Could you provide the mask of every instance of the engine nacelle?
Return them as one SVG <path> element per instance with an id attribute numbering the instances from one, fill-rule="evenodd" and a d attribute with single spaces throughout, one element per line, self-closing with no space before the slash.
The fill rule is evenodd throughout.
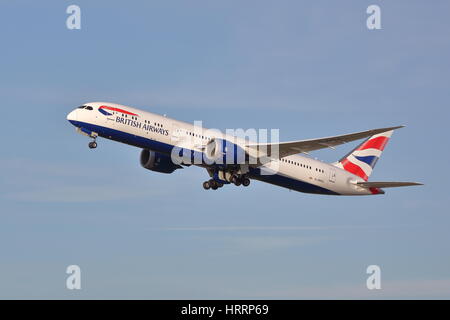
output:
<path id="1" fill-rule="evenodd" d="M 248 158 L 244 149 L 232 142 L 225 140 L 215 138 L 208 142 L 205 148 L 204 153 L 204 161 L 209 164 L 216 164 L 222 165 L 244 164 L 248 162 Z"/>
<path id="2" fill-rule="evenodd" d="M 182 168 L 181 166 L 173 163 L 171 159 L 168 155 L 157 152 L 151 150 L 143 149 L 140 156 L 140 162 L 141 166 L 149 170 L 162 173 L 171 173 L 178 169 Z"/>

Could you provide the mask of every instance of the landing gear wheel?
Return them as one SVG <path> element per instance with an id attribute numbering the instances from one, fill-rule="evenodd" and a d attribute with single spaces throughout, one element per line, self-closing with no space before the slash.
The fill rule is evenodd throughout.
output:
<path id="1" fill-rule="evenodd" d="M 211 189 L 213 190 L 217 190 L 219 188 L 219 184 L 214 180 L 210 180 Z"/>
<path id="2" fill-rule="evenodd" d="M 237 177 L 239 178 L 234 179 L 234 182 L 232 182 L 236 185 L 234 186 L 240 186 L 242 182 L 241 179 L 242 178 Z"/>
<path id="3" fill-rule="evenodd" d="M 203 181 L 203 187 L 205 190 L 209 190 L 211 187 L 210 183 L 209 181 L 205 181 L 204 183 Z"/>
<path id="4" fill-rule="evenodd" d="M 88 145 L 90 149 L 94 149 L 97 148 L 97 144 L 96 141 L 93 141 L 88 144 Z"/>
<path id="5" fill-rule="evenodd" d="M 242 181 L 242 185 L 246 187 L 250 185 L 250 179 L 248 178 L 244 178 Z"/>

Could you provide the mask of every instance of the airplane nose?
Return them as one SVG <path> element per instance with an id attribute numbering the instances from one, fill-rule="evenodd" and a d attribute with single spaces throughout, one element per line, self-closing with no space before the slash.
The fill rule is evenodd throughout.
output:
<path id="1" fill-rule="evenodd" d="M 77 119 L 77 110 L 74 110 L 70 112 L 67 116 L 67 120 L 72 123 L 72 121 L 76 121 Z"/>

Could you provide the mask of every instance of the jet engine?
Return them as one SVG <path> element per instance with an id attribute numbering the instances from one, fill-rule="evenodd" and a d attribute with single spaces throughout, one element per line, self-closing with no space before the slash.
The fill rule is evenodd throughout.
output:
<path id="1" fill-rule="evenodd" d="M 142 149 L 140 157 L 140 162 L 141 166 L 149 170 L 162 173 L 171 173 L 178 169 L 182 168 L 182 166 L 173 163 L 171 159 L 168 155 L 150 150 Z"/>
<path id="2" fill-rule="evenodd" d="M 241 164 L 245 164 L 248 159 L 245 152 L 241 147 L 236 144 L 229 141 L 220 139 L 214 138 L 206 145 L 204 152 L 204 161 L 208 164 L 221 164 L 226 165 Z"/>

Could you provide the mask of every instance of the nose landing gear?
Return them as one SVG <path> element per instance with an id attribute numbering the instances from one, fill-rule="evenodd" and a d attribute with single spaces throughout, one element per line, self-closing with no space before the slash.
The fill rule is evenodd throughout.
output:
<path id="1" fill-rule="evenodd" d="M 82 127 L 77 127 L 76 130 L 79 133 L 83 135 L 93 139 L 88 145 L 90 149 L 94 149 L 97 148 L 96 138 L 98 137 L 98 133 L 92 131 L 84 128 Z"/>

